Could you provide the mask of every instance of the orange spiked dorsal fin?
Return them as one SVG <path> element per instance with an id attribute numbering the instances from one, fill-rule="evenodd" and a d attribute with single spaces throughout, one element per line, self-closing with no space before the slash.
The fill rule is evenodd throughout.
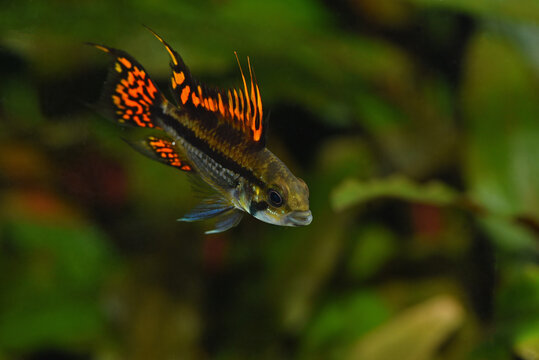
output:
<path id="1" fill-rule="evenodd" d="M 234 51 L 235 56 L 239 67 L 243 83 L 246 103 L 246 108 L 243 107 L 243 96 L 241 93 L 241 88 L 240 90 L 240 94 L 242 102 L 242 109 L 244 113 L 245 116 L 244 116 L 246 124 L 248 125 L 248 121 L 250 120 L 251 114 L 251 108 L 248 94 L 249 94 L 244 74 L 236 51 Z"/>
<path id="2" fill-rule="evenodd" d="M 240 71 L 243 87 L 226 91 L 206 86 L 192 77 L 188 68 L 179 54 L 156 33 L 150 30 L 155 37 L 164 45 L 171 58 L 170 65 L 172 69 L 171 84 L 173 95 L 178 106 L 189 114 L 191 118 L 198 119 L 206 126 L 228 126 L 242 133 L 244 140 L 252 144 L 252 148 L 256 150 L 265 147 L 265 127 L 263 123 L 263 114 L 259 88 L 248 57 L 248 64 L 250 79 L 250 90 L 248 86 L 237 53 L 234 52 Z"/>
<path id="3" fill-rule="evenodd" d="M 253 108 L 254 108 L 253 120 L 251 124 L 251 128 L 253 132 L 253 137 L 255 141 L 259 141 L 262 137 L 263 129 L 264 131 L 263 120 L 263 111 L 259 88 L 256 80 L 256 76 L 254 76 L 249 57 L 248 58 L 248 63 L 251 81 L 251 100 L 254 104 Z M 256 85 L 256 94 L 255 91 L 255 83 Z M 254 82 L 252 81 L 254 77 Z"/>

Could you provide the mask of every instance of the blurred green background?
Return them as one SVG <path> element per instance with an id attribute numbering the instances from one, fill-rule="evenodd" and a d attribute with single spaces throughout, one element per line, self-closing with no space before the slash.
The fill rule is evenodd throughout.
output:
<path id="1" fill-rule="evenodd" d="M 539 2 L 535 0 L 287 0 L 111 1 L 106 0 L 3 1 L 0 18 L 0 359 L 346 359 L 376 360 L 539 359 Z M 82 43 L 89 41 L 124 49 L 140 61 L 164 90 L 169 86 L 167 51 L 141 24 L 157 30 L 183 57 L 197 78 L 220 87 L 238 86 L 240 78 L 233 52 L 251 57 L 270 121 L 269 148 L 309 185 L 314 222 L 306 228 L 280 228 L 246 217 L 238 227 L 219 235 L 203 236 L 206 225 L 175 222 L 197 202 L 184 174 L 139 155 L 120 139 L 126 131 L 105 120 L 87 107 L 98 98 L 110 59 Z"/>

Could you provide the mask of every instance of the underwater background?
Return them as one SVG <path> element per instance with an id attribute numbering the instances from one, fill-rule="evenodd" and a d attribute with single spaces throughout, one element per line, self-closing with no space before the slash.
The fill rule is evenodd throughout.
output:
<path id="1" fill-rule="evenodd" d="M 376 360 L 539 359 L 539 2 L 535 0 L 210 0 L 188 1 L 23 0 L 1 2 L 0 17 L 0 359 L 283 359 Z M 90 107 L 98 99 L 110 59 L 83 42 L 100 43 L 127 51 L 141 63 L 163 91 L 168 88 L 170 71 L 167 51 L 142 25 L 150 26 L 181 54 L 196 78 L 223 88 L 239 85 L 241 79 L 233 51 L 252 60 L 269 120 L 268 147 L 309 185 L 313 224 L 302 228 L 277 227 L 246 216 L 239 226 L 222 234 L 204 235 L 208 224 L 176 222 L 198 202 L 185 175 L 138 154 L 121 139 L 127 131 L 104 119 Z"/>

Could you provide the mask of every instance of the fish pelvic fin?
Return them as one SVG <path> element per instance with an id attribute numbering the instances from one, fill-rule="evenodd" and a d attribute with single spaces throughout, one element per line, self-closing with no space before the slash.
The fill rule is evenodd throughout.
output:
<path id="1" fill-rule="evenodd" d="M 239 224 L 243 216 L 243 211 L 237 208 L 229 201 L 216 193 L 215 194 L 203 199 L 195 208 L 177 221 L 190 222 L 213 219 L 213 228 L 205 232 L 207 234 L 219 233 L 227 230 Z"/>
<path id="2" fill-rule="evenodd" d="M 231 228 L 236 226 L 240 223 L 243 216 L 243 211 L 235 208 L 222 213 L 216 217 L 216 221 L 213 229 L 205 231 L 205 234 L 213 234 L 223 232 Z"/>

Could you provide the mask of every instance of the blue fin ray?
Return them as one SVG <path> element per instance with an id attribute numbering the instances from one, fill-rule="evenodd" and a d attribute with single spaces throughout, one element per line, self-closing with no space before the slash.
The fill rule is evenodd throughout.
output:
<path id="1" fill-rule="evenodd" d="M 188 213 L 178 220 L 179 221 L 191 222 L 201 220 L 209 219 L 217 216 L 223 213 L 234 209 L 234 206 L 228 201 L 222 197 L 217 194 L 213 194 L 212 196 L 202 199 L 201 203 L 196 206 Z"/>
<path id="2" fill-rule="evenodd" d="M 206 231 L 205 230 L 205 234 L 213 234 L 223 232 L 239 224 L 243 216 L 243 212 L 240 210 L 234 208 L 223 213 L 218 215 L 216 223 L 213 229 Z"/>

